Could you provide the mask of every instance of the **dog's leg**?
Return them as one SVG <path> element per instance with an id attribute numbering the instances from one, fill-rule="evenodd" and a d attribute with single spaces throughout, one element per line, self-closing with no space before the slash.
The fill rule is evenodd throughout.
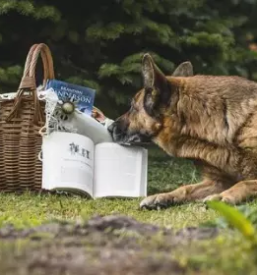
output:
<path id="1" fill-rule="evenodd" d="M 202 199 L 211 194 L 215 194 L 223 191 L 222 184 L 219 184 L 210 180 L 204 180 L 204 181 L 196 184 L 188 185 L 183 186 L 178 188 L 171 192 L 163 193 L 158 194 L 146 197 L 140 204 L 140 207 L 150 209 L 165 208 L 171 205 L 178 203 L 193 201 L 197 200 Z"/>
<path id="2" fill-rule="evenodd" d="M 163 193 L 158 194 L 146 197 L 140 204 L 140 207 L 149 209 L 164 208 L 169 206 L 173 204 L 185 202 L 196 201 L 201 200 L 205 198 L 210 195 L 219 193 L 229 188 L 233 184 L 232 180 L 227 178 L 223 175 L 217 169 L 213 167 L 205 166 L 203 170 L 204 179 L 202 182 L 195 184 L 191 184 L 180 187 L 171 192 Z"/>
<path id="3" fill-rule="evenodd" d="M 215 200 L 220 200 L 227 203 L 232 204 L 238 204 L 252 197 L 256 197 L 257 195 L 257 180 L 246 180 L 248 181 L 243 181 L 239 182 L 232 187 L 227 190 L 224 191 L 224 192 L 212 195 L 209 196 L 204 199 L 204 201 Z"/>

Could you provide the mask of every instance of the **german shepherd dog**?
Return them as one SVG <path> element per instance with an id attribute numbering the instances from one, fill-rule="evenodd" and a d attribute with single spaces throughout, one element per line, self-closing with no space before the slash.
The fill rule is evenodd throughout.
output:
<path id="1" fill-rule="evenodd" d="M 219 76 L 193 75 L 193 68 L 190 62 L 183 63 L 177 68 L 172 76 L 165 76 L 157 66 L 150 54 L 144 54 L 142 61 L 142 72 L 144 87 L 134 97 L 129 111 L 117 119 L 109 128 L 112 137 L 115 142 L 135 142 L 152 141 L 171 156 L 190 159 L 200 168 L 202 175 L 202 182 L 195 184 L 184 185 L 170 192 L 157 194 L 146 197 L 140 204 L 141 208 L 155 209 L 169 206 L 175 203 L 179 203 L 196 201 L 221 200 L 228 203 L 235 204 L 240 203 L 249 198 L 257 195 L 257 83 L 238 76 Z"/>

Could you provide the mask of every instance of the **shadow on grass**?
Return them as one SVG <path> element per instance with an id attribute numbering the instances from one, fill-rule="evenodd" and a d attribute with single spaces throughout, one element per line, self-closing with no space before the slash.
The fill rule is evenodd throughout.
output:
<path id="1" fill-rule="evenodd" d="M 160 149 L 154 146 L 149 149 L 148 174 L 148 195 L 154 194 L 162 192 L 168 192 L 173 190 L 177 188 L 182 185 L 194 183 L 198 181 L 200 177 L 199 172 L 195 168 L 192 161 L 183 159 L 175 158 L 168 155 Z"/>

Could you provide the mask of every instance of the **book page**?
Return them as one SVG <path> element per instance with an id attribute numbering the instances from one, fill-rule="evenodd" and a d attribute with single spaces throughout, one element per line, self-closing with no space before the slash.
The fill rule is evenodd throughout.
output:
<path id="1" fill-rule="evenodd" d="M 53 132 L 52 134 L 43 137 L 43 143 L 42 147 L 43 157 L 43 177 L 42 188 L 50 190 L 52 189 L 67 190 L 71 190 L 88 193 L 91 197 L 93 193 L 94 147 L 94 144 L 92 140 L 87 137 L 73 133 L 59 132 Z"/>
<path id="2" fill-rule="evenodd" d="M 147 149 L 139 147 L 125 147 L 115 143 L 100 143 L 95 148 L 95 159 L 94 182 L 94 197 L 138 197 L 146 195 L 147 174 L 147 163 L 144 163 Z"/>
<path id="3" fill-rule="evenodd" d="M 148 173 L 148 152 L 145 148 L 143 151 L 142 162 L 142 170 L 141 175 L 140 196 L 142 197 L 147 195 L 147 189 Z"/>

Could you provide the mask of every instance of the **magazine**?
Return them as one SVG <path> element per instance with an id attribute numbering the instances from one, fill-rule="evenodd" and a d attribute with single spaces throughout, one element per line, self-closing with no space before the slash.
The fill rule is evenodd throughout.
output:
<path id="1" fill-rule="evenodd" d="M 53 79 L 55 80 L 48 80 L 46 84 L 45 90 L 52 88 L 56 93 L 59 99 L 60 100 L 64 102 L 67 101 L 75 102 L 76 106 L 77 109 L 87 115 L 91 115 L 95 98 L 95 90 L 94 90 L 90 88 L 65 82 L 63 81 L 57 80 Z"/>
<path id="2" fill-rule="evenodd" d="M 120 145 L 109 141 L 105 141 L 95 144 L 93 140 L 87 136 L 76 133 L 58 132 L 54 132 L 49 135 L 43 137 L 42 154 L 43 152 L 43 177 L 42 188 L 48 190 L 58 190 L 75 192 L 89 194 L 92 198 L 107 197 L 143 197 L 147 195 L 147 185 L 148 153 L 146 149 L 142 147 L 129 147 Z M 99 125 L 104 129 L 103 125 Z"/>

